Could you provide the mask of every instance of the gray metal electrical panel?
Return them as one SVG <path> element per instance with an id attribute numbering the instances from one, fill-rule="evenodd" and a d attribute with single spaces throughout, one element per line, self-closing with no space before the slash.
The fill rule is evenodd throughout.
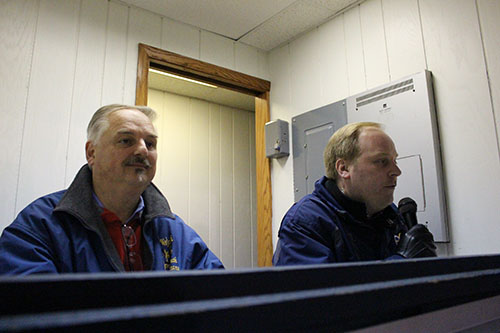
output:
<path id="1" fill-rule="evenodd" d="M 293 152 L 294 183 L 295 201 L 297 201 L 305 195 L 312 192 L 315 181 L 324 176 L 323 151 L 331 135 L 338 129 L 347 123 L 346 104 L 344 100 L 307 112 L 292 118 Z"/>
<path id="2" fill-rule="evenodd" d="M 433 94 L 431 72 L 424 71 L 347 98 L 343 100 L 303 114 L 294 118 L 292 123 L 295 196 L 296 201 L 313 190 L 314 181 L 324 175 L 323 158 L 323 150 L 330 135 L 338 128 L 347 123 L 362 121 L 374 121 L 382 124 L 385 130 L 394 141 L 399 155 L 398 163 L 403 175 L 399 176 L 394 198 L 396 205 L 401 198 L 412 197 L 417 203 L 417 217 L 419 222 L 428 226 L 437 242 L 449 242 L 447 223 L 447 216 L 442 171 L 439 136 Z M 312 148 L 312 141 L 316 147 Z M 331 122 L 332 128 L 328 127 Z"/>

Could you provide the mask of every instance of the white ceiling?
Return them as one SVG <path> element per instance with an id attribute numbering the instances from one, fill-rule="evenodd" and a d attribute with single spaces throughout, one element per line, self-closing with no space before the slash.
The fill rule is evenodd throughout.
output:
<path id="1" fill-rule="evenodd" d="M 177 21 L 256 47 L 263 50 L 268 51 L 293 39 L 299 35 L 316 27 L 349 8 L 364 0 L 122 0 L 126 3 L 148 10 Z"/>
<path id="2" fill-rule="evenodd" d="M 365 0 L 121 0 L 128 4 L 148 10 L 181 23 L 187 24 L 255 47 L 267 51 L 279 46 L 320 25 L 335 16 Z M 177 79 L 167 78 L 158 74 L 149 73 L 149 88 L 171 92 L 177 94 L 201 99 L 216 103 L 250 111 L 254 111 L 254 97 L 221 88 L 203 88 L 195 84 L 185 82 Z"/>

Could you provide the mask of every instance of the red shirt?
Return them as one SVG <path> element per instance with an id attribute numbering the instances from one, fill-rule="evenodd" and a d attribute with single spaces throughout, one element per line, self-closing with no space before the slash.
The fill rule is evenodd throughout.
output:
<path id="1" fill-rule="evenodd" d="M 141 234 L 142 227 L 140 219 L 140 214 L 136 214 L 132 220 L 125 224 L 112 212 L 104 208 L 101 214 L 101 217 L 115 246 L 126 271 L 140 271 L 144 270 L 142 259 L 142 250 L 141 246 L 142 232 Z"/>

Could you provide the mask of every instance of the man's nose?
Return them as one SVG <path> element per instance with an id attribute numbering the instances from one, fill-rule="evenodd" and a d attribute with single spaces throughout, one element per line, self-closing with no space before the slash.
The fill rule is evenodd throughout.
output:
<path id="1" fill-rule="evenodd" d="M 393 167 L 391 171 L 391 176 L 395 176 L 397 177 L 401 175 L 402 173 L 401 169 L 398 166 L 395 160 L 393 163 Z"/>
<path id="2" fill-rule="evenodd" d="M 135 152 L 136 155 L 145 156 L 147 156 L 149 151 L 148 150 L 147 145 L 145 141 L 141 139 L 137 141 Z"/>

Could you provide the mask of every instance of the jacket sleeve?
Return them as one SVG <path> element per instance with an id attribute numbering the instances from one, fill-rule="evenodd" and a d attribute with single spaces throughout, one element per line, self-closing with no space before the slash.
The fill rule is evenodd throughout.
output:
<path id="1" fill-rule="evenodd" d="M 218 258 L 206 245 L 203 241 L 202 241 L 195 244 L 193 251 L 192 264 L 191 269 L 223 269 L 224 267 L 222 263 Z"/>
<path id="2" fill-rule="evenodd" d="M 171 256 L 167 255 L 166 257 L 170 257 L 167 264 L 168 270 L 179 270 L 202 269 L 217 269 L 224 268 L 223 264 L 218 258 L 208 247 L 196 231 L 186 224 L 183 221 L 180 217 L 176 215 L 174 220 L 172 220 L 171 229 L 172 235 L 173 251 Z"/>
<path id="3" fill-rule="evenodd" d="M 54 261 L 52 252 L 49 245 L 50 241 L 47 235 L 42 234 L 30 228 L 33 224 L 28 224 L 22 219 L 26 216 L 20 215 L 14 222 L 4 230 L 0 239 L 0 274 L 22 274 L 45 273 L 57 273 L 57 269 Z"/>
<path id="4" fill-rule="evenodd" d="M 273 258 L 273 266 L 290 265 L 315 264 L 319 264 L 336 262 L 335 253 L 331 247 L 334 240 L 330 239 L 331 231 L 327 230 L 321 230 L 325 228 L 320 223 L 320 218 L 313 215 L 299 217 L 295 214 L 287 214 L 284 219 L 279 234 L 279 238 Z"/>

